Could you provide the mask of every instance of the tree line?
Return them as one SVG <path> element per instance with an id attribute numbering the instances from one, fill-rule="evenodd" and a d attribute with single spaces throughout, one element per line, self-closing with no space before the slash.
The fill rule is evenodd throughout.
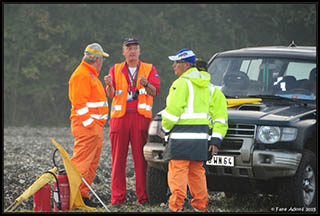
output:
<path id="1" fill-rule="evenodd" d="M 316 18 L 317 5 L 311 3 L 279 4 L 148 4 L 22 4 L 4 3 L 3 8 L 3 61 L 3 113 L 5 126 L 19 126 L 23 125 L 38 126 L 70 126 L 69 118 L 71 106 L 68 97 L 68 81 L 72 73 L 80 62 L 86 45 L 97 41 L 110 56 L 104 63 L 99 79 L 103 82 L 103 76 L 108 74 L 109 68 L 114 64 L 123 61 L 122 50 L 122 42 L 127 37 L 134 36 L 140 41 L 141 51 L 140 60 L 154 64 L 157 70 L 161 81 L 160 95 L 154 98 L 153 114 L 163 109 L 170 85 L 176 78 L 168 57 L 183 48 L 192 49 L 198 57 L 208 60 L 214 53 L 231 49 L 254 46 L 279 45 L 289 45 L 293 39 L 297 45 L 316 46 Z"/>

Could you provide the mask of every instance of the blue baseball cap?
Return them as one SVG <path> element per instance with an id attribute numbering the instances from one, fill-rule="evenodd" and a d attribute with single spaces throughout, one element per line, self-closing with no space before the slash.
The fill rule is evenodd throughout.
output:
<path id="1" fill-rule="evenodd" d="M 172 61 L 183 60 L 187 62 L 190 62 L 192 64 L 196 64 L 196 57 L 192 50 L 184 48 L 184 49 L 179 50 L 176 54 L 175 56 L 169 56 L 168 58 Z"/>

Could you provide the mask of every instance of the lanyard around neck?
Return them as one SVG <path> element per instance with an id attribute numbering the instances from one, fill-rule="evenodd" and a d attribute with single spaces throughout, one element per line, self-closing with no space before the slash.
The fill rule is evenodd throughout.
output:
<path id="1" fill-rule="evenodd" d="M 138 74 L 139 64 L 139 62 L 137 66 L 137 67 L 133 75 L 131 75 L 131 73 L 129 69 L 128 64 L 127 66 L 129 77 L 132 85 L 136 86 L 136 82 Z M 134 75 L 136 76 L 133 76 Z"/>

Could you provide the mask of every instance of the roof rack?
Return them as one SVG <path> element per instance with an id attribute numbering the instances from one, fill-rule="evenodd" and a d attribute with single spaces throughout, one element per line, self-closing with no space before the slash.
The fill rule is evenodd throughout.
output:
<path id="1" fill-rule="evenodd" d="M 289 47 L 296 47 L 296 45 L 293 40 L 290 45 L 289 43 Z"/>

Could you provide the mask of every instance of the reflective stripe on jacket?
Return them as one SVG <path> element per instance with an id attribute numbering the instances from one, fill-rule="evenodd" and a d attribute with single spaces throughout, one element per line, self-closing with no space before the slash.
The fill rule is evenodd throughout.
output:
<path id="1" fill-rule="evenodd" d="M 108 103 L 105 92 L 104 88 L 101 82 L 98 78 L 98 73 L 93 66 L 84 61 L 82 61 L 80 65 L 76 68 L 69 81 L 69 98 L 72 105 L 70 119 L 77 118 L 81 119 L 83 126 L 88 127 L 92 127 L 95 122 L 103 126 L 108 118 Z"/>
<path id="2" fill-rule="evenodd" d="M 224 138 L 227 132 L 228 128 L 228 120 L 227 103 L 226 99 L 224 95 L 221 91 L 221 90 L 215 87 L 211 84 L 214 89 L 211 99 L 210 103 L 209 116 L 209 126 L 211 130 L 211 137 L 210 135 L 209 140 L 212 138 L 218 138 L 221 140 Z"/>
<path id="3" fill-rule="evenodd" d="M 125 76 L 122 72 L 123 67 L 125 66 L 125 61 L 119 64 L 115 64 L 114 68 L 115 82 L 116 83 L 115 90 L 115 94 L 113 98 L 111 109 L 111 118 L 120 118 L 125 114 L 126 110 L 127 96 L 128 88 L 128 84 Z M 152 68 L 152 64 L 144 63 L 145 62 L 140 62 L 136 86 L 136 89 L 139 89 L 138 104 L 138 108 L 137 106 L 138 113 L 148 118 L 152 118 L 152 113 L 153 97 L 147 94 L 146 88 L 139 83 L 140 76 L 142 75 L 148 78 Z"/>
<path id="4" fill-rule="evenodd" d="M 166 107 L 162 114 L 162 130 L 168 134 L 170 131 L 169 142 L 164 154 L 165 159 L 202 160 L 207 160 L 208 154 L 209 127 L 216 132 L 212 134 L 221 133 L 221 138 L 225 135 L 227 128 L 227 109 L 221 110 L 214 110 L 218 107 L 222 107 L 221 103 L 226 105 L 226 99 L 222 93 L 223 98 L 219 93 L 220 90 L 214 87 L 210 82 L 210 75 L 205 72 L 200 72 L 195 68 L 190 68 L 175 81 L 170 88 Z M 218 119 L 221 123 L 223 118 L 225 122 L 224 126 L 217 124 L 213 124 L 211 119 L 215 120 Z"/>

